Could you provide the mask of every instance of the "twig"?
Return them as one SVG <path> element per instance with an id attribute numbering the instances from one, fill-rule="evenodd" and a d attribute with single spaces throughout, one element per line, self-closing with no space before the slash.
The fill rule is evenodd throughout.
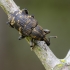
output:
<path id="1" fill-rule="evenodd" d="M 70 70 L 70 50 L 67 55 L 64 59 L 58 59 L 49 48 L 45 43 L 46 42 L 41 41 L 43 42 L 37 41 L 37 45 L 33 50 L 41 61 L 44 66 L 46 70 Z M 6 13 L 8 15 L 12 12 L 19 10 L 20 10 L 18 6 L 17 6 L 13 0 L 0 0 L 0 5 L 2 8 Z M 30 38 L 28 37 L 25 39 L 29 42 L 30 42 Z"/>

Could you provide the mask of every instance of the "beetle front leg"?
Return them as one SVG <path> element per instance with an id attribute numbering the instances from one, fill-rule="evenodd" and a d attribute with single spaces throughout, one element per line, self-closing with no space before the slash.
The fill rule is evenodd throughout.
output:
<path id="1" fill-rule="evenodd" d="M 14 28 L 15 27 L 11 25 L 11 21 L 7 21 L 9 22 L 5 22 L 10 25 L 10 27 Z"/>
<path id="2" fill-rule="evenodd" d="M 20 31 L 19 30 L 20 37 L 19 35 L 18 40 L 20 40 L 24 38 L 25 38 L 25 35 L 24 37 Z"/>
<path id="3" fill-rule="evenodd" d="M 49 34 L 50 32 L 51 31 L 47 29 L 43 29 L 46 34 Z"/>
<path id="4" fill-rule="evenodd" d="M 20 27 L 18 28 L 20 36 L 17 38 L 20 40 L 26 37 L 22 34 L 22 28 Z"/>

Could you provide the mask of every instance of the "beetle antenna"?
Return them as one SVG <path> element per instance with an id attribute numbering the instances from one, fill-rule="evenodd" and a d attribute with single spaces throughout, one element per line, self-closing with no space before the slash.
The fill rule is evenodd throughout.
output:
<path id="1" fill-rule="evenodd" d="M 57 38 L 57 36 L 51 36 L 48 38 Z"/>
<path id="2" fill-rule="evenodd" d="M 50 38 L 57 38 L 57 36 L 50 36 L 48 39 L 50 43 Z"/>

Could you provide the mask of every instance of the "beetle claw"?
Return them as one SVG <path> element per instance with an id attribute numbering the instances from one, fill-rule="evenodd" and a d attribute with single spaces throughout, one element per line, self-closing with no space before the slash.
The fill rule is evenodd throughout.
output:
<path id="1" fill-rule="evenodd" d="M 18 40 L 21 40 L 22 38 L 22 36 L 20 36 L 19 35 Z"/>
<path id="2" fill-rule="evenodd" d="M 26 37 L 24 36 L 20 36 L 19 35 L 18 40 L 20 40 L 24 38 Z"/>
<path id="3" fill-rule="evenodd" d="M 34 15 L 32 15 L 30 16 L 34 18 Z"/>

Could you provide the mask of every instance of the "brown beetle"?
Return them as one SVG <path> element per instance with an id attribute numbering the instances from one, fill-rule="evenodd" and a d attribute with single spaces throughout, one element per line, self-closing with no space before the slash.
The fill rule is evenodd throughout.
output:
<path id="1" fill-rule="evenodd" d="M 15 12 L 10 14 L 8 20 L 9 18 L 8 24 L 13 28 L 17 29 L 19 31 L 20 37 L 19 35 L 19 40 L 20 40 L 26 37 L 31 37 L 31 45 L 29 45 L 33 48 L 35 46 L 35 42 L 33 41 L 37 40 L 41 41 L 45 41 L 45 42 L 49 47 L 50 43 L 50 39 L 48 39 L 47 40 L 46 35 L 50 33 L 50 30 L 46 29 L 43 29 L 40 25 L 39 26 L 37 21 L 34 17 L 34 16 L 29 15 L 27 10 L 25 9 L 24 9 L 20 11 L 15 11 Z"/>

